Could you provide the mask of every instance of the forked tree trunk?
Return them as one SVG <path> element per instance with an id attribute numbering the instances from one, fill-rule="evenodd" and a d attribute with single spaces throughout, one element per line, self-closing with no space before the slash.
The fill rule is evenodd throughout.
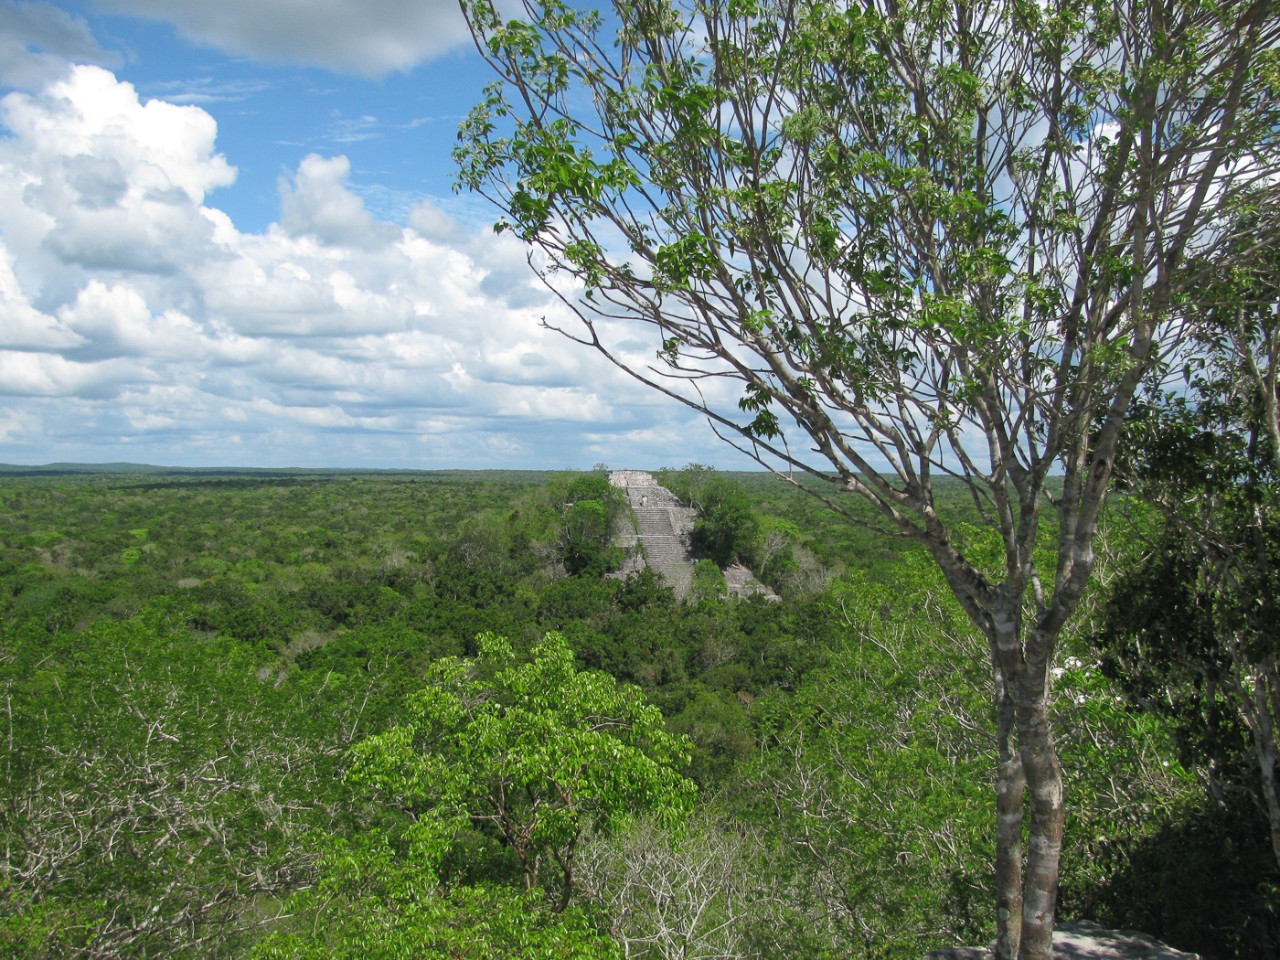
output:
<path id="1" fill-rule="evenodd" d="M 1016 752 L 1006 748 L 1007 740 L 1002 736 L 1000 763 L 997 769 L 997 811 L 998 819 L 996 864 L 997 927 L 996 960 L 1051 960 L 1059 867 L 1064 833 L 1063 783 L 1048 716 L 1047 702 L 1042 698 L 1038 702 L 1018 707 L 1016 724 L 1018 744 Z M 1024 860 L 1023 840 L 1024 812 L 1029 802 L 1030 816 Z"/>
<path id="2" fill-rule="evenodd" d="M 1063 783 L 1049 715 L 1048 664 L 1056 635 L 1039 625 L 1024 649 L 1019 615 L 1008 608 L 991 612 L 989 632 L 995 671 L 998 745 L 996 887 L 997 909 L 996 960 L 1051 960 L 1058 877 L 1064 829 Z M 1025 851 L 1023 845 L 1024 825 L 1028 836 Z"/>

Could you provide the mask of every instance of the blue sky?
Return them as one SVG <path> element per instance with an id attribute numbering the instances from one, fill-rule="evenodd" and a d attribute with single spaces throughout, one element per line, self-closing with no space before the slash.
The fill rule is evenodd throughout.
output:
<path id="1" fill-rule="evenodd" d="M 474 197 L 454 195 L 451 153 L 458 124 L 489 78 L 453 2 L 438 0 L 101 0 L 52 3 L 0 1 L 0 463 L 133 461 L 175 465 L 473 468 L 656 467 L 696 461 L 728 467 L 750 466 L 683 408 L 636 385 L 592 354 L 540 328 L 540 320 L 564 320 L 564 309 L 535 279 L 516 240 L 492 234 L 493 212 Z"/>

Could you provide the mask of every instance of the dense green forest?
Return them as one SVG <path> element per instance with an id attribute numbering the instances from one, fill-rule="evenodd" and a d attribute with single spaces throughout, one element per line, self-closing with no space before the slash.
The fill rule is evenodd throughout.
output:
<path id="1" fill-rule="evenodd" d="M 747 562 L 780 598 L 735 599 L 709 587 L 680 602 L 655 575 L 611 576 L 622 558 L 612 536 L 630 517 L 603 474 L 68 472 L 0 476 L 0 778 L 0 954 L 23 958 L 835 957 L 912 958 L 944 945 L 991 938 L 994 713 L 986 650 L 932 564 L 911 543 L 877 536 L 778 478 L 690 467 L 662 472 L 659 479 L 700 510 L 695 536 L 710 559 Z M 1173 720 L 1139 708 L 1141 692 L 1103 644 L 1107 586 L 1152 540 L 1153 516 L 1123 503 L 1109 514 L 1097 590 L 1064 646 L 1056 674 L 1057 719 L 1069 793 L 1061 914 L 1144 931 L 1211 958 L 1271 956 L 1277 946 L 1279 880 L 1239 731 L 1214 753 L 1189 751 Z M 959 488 L 943 499 L 980 557 L 984 536 Z"/>

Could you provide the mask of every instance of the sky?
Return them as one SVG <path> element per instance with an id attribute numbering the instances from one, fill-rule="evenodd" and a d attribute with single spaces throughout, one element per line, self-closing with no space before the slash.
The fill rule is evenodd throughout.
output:
<path id="1" fill-rule="evenodd" d="M 477 197 L 454 193 L 451 153 L 459 124 L 490 79 L 453 0 L 97 0 L 52 3 L 0 0 L 0 464 L 127 461 L 175 466 L 520 469 L 655 468 L 697 462 L 744 470 L 753 464 L 719 441 L 696 414 L 632 381 L 595 354 L 543 328 L 542 321 L 568 322 L 565 309 L 532 274 L 521 243 L 491 230 L 498 213 Z"/>

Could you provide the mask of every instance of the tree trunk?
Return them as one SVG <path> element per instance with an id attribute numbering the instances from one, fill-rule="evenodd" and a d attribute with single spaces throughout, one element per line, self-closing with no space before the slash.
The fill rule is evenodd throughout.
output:
<path id="1" fill-rule="evenodd" d="M 997 706 L 999 749 L 999 761 L 997 769 L 997 842 L 995 868 L 997 909 L 996 960 L 1016 960 L 1021 940 L 1023 901 L 1022 850 L 1023 807 L 1026 782 L 1020 754 L 1012 748 L 1014 713 L 1012 696 L 1002 676 L 997 671 Z"/>
<path id="2" fill-rule="evenodd" d="M 1064 809 L 1061 770 L 1051 732 L 1046 697 L 1019 696 L 1018 729 L 1020 755 L 1030 794 L 1031 816 L 1024 884 L 1022 931 L 1019 960 L 1051 960 L 1058 878 L 1064 830 Z"/>
<path id="3" fill-rule="evenodd" d="M 1263 795 L 1269 822 L 1273 855 L 1280 866 L 1280 786 L 1277 782 L 1278 750 L 1274 722 L 1275 710 L 1280 704 L 1280 692 L 1277 688 L 1276 666 L 1272 661 L 1263 665 L 1254 679 L 1252 710 L 1243 710 L 1245 721 L 1250 730 L 1259 767 Z M 1244 691 L 1240 695 L 1245 698 L 1249 694 Z"/>
<path id="4" fill-rule="evenodd" d="M 996 684 L 997 730 L 998 735 L 996 892 L 997 900 L 996 960 L 1051 960 L 1059 868 L 1064 830 L 1063 784 L 1049 717 L 1048 671 L 1056 633 L 1041 621 L 1024 648 L 1017 600 L 1009 601 L 1007 595 L 993 604 L 988 625 Z M 1025 851 L 1023 847 L 1023 828 L 1029 804 L 1030 820 Z"/>
<path id="5" fill-rule="evenodd" d="M 997 893 L 997 931 L 996 952 L 997 960 L 1017 960 L 1021 940 L 1023 921 L 1022 831 L 1024 795 L 1026 784 L 1021 758 L 1016 754 L 998 765 L 997 797 L 998 832 L 995 869 Z"/>

